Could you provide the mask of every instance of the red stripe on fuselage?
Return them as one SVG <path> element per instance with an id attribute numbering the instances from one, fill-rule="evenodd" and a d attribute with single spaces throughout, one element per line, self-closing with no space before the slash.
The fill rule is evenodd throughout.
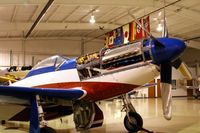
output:
<path id="1" fill-rule="evenodd" d="M 111 98 L 128 92 L 132 90 L 137 87 L 138 87 L 138 85 L 134 85 L 128 84 L 119 83 L 101 82 L 68 82 L 64 83 L 60 83 L 50 84 L 37 86 L 35 87 L 42 88 L 53 88 L 68 89 L 76 87 L 81 87 L 87 92 L 87 96 L 85 98 L 95 101 Z"/>

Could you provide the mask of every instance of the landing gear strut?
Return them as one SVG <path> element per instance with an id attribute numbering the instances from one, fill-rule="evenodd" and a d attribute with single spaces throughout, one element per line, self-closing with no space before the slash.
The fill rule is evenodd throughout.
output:
<path id="1" fill-rule="evenodd" d="M 147 130 L 143 128 L 143 120 L 141 116 L 137 113 L 130 100 L 127 95 L 127 94 L 123 95 L 122 94 L 122 99 L 124 104 L 123 107 L 123 109 L 122 110 L 126 112 L 126 115 L 124 119 L 124 125 L 126 129 L 130 132 L 136 133 L 141 130 L 146 131 L 144 132 L 152 133 L 152 132 Z"/>
<path id="2" fill-rule="evenodd" d="M 40 102 L 40 98 L 39 95 L 35 95 L 37 96 L 32 96 L 31 99 L 31 109 L 30 120 L 30 124 L 29 133 L 55 133 L 57 132 L 53 129 L 47 126 L 47 121 L 45 121 L 44 116 L 44 114 L 42 106 Z"/>

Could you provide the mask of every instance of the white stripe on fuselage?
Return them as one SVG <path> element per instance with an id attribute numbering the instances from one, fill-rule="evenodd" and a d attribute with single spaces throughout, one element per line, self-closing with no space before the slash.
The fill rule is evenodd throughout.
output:
<path id="1" fill-rule="evenodd" d="M 11 86 L 17 86 L 30 87 L 42 85 L 58 83 L 69 82 L 80 82 L 80 80 L 78 74 L 77 69 L 66 69 L 68 70 L 64 70 L 58 71 L 50 72 L 42 74 L 40 74 L 28 77 L 12 84 Z"/>

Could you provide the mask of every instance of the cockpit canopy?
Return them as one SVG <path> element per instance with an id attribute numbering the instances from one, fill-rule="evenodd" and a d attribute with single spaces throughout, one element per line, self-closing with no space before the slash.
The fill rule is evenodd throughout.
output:
<path id="1" fill-rule="evenodd" d="M 57 55 L 53 56 L 43 60 L 33 67 L 33 69 L 28 73 L 26 77 L 28 77 L 36 75 L 45 73 L 58 71 L 63 70 L 76 68 L 76 59 L 74 58 L 69 59 L 69 58 Z"/>
<path id="2" fill-rule="evenodd" d="M 34 66 L 32 70 L 40 69 L 41 68 L 54 66 L 57 67 L 61 65 L 61 64 L 67 60 L 69 60 L 69 58 L 64 57 L 57 55 L 53 56 L 52 56 L 48 58 L 43 60 Z"/>

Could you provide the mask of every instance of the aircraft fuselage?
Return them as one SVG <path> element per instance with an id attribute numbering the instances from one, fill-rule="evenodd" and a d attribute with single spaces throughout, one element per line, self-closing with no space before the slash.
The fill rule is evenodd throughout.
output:
<path id="1" fill-rule="evenodd" d="M 25 78 L 13 84 L 10 86 L 44 88 L 42 89 L 50 88 L 48 89 L 55 88 L 59 91 L 59 89 L 68 89 L 76 87 L 80 87 L 84 91 L 84 95 L 79 99 L 88 99 L 92 101 L 96 101 L 105 99 L 121 95 L 130 91 L 150 81 L 159 75 L 158 66 L 163 62 L 167 62 L 172 60 L 178 57 L 182 53 L 185 48 L 185 44 L 179 40 L 170 38 L 162 38 L 158 39 L 162 44 L 151 40 L 136 42 L 118 47 L 110 49 L 103 49 L 99 52 L 94 53 L 90 54 L 77 58 L 68 59 L 60 56 L 54 56 L 44 60 L 39 63 L 29 72 Z M 9 98 L 6 102 L 9 103 Z M 21 96 L 20 100 L 24 98 Z M 25 99 L 24 102 L 28 102 Z"/>

